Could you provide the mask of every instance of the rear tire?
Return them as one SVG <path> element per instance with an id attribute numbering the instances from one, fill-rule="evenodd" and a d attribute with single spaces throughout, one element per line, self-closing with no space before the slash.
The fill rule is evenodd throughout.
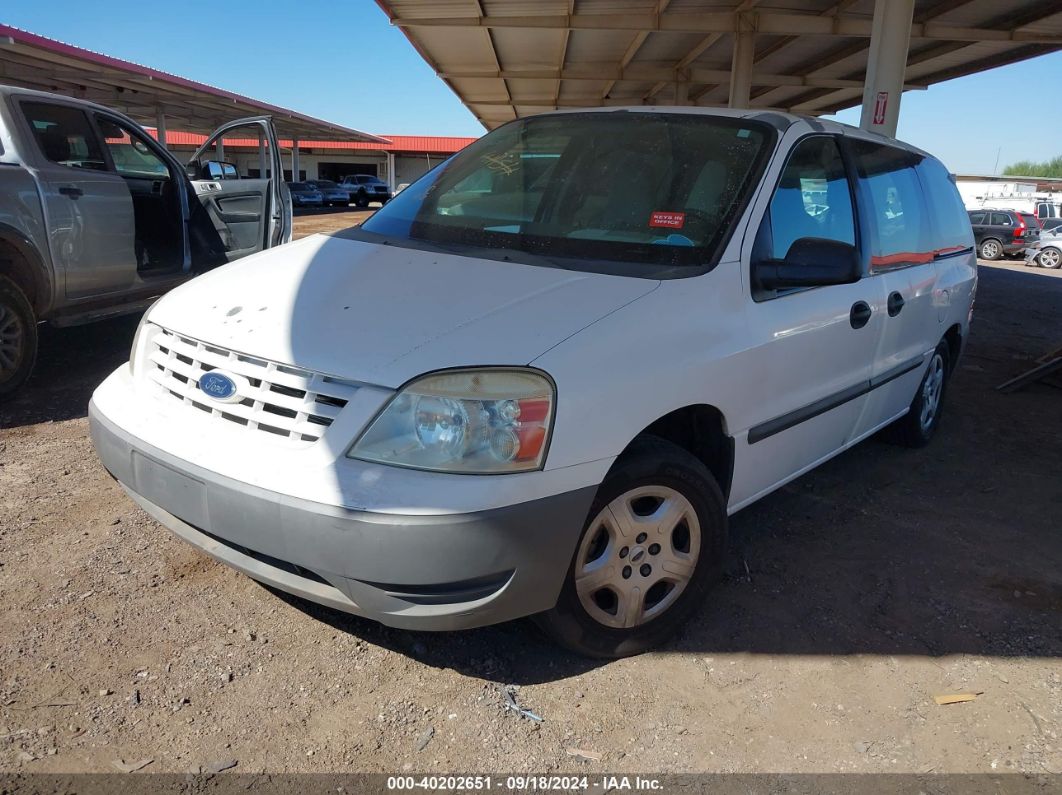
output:
<path id="1" fill-rule="evenodd" d="M 1052 246 L 1043 248 L 1037 258 L 1037 261 L 1041 268 L 1056 269 L 1062 267 L 1062 250 Z"/>
<path id="2" fill-rule="evenodd" d="M 5 401 L 20 389 L 33 371 L 37 354 L 38 342 L 37 321 L 31 304 L 23 291 L 9 278 L 0 275 L 0 402 Z"/>
<path id="3" fill-rule="evenodd" d="M 727 544 L 727 517 L 724 497 L 707 467 L 687 451 L 667 441 L 649 436 L 636 440 L 618 460 L 598 490 L 556 606 L 534 619 L 559 644 L 580 654 L 597 658 L 615 658 L 638 654 L 656 646 L 675 634 L 722 576 Z"/>
<path id="4" fill-rule="evenodd" d="M 1003 255 L 1003 246 L 1001 242 L 992 238 L 987 238 L 980 243 L 979 250 L 979 256 L 983 259 L 994 261 L 1000 259 Z"/>
<path id="5" fill-rule="evenodd" d="M 907 414 L 890 426 L 887 433 L 891 441 L 910 448 L 921 448 L 929 443 L 940 422 L 950 369 L 950 350 L 948 344 L 942 341 L 933 352 L 928 366 Z"/>

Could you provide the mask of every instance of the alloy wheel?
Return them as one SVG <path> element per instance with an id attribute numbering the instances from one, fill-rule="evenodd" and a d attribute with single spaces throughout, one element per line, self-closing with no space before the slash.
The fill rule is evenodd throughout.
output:
<path id="1" fill-rule="evenodd" d="M 928 432 L 932 425 L 938 413 L 942 396 L 945 377 L 943 360 L 939 353 L 935 353 L 931 362 L 922 386 L 922 402 L 920 418 L 920 425 L 923 432 Z"/>
<path id="2" fill-rule="evenodd" d="M 1040 265 L 1045 268 L 1056 269 L 1062 266 L 1062 251 L 1055 248 L 1046 248 L 1041 251 L 1038 257 Z"/>
<path id="3" fill-rule="evenodd" d="M 987 259 L 997 259 L 1001 254 L 1001 248 L 999 244 L 992 240 L 983 242 L 981 249 L 982 258 Z"/>
<path id="4" fill-rule="evenodd" d="M 577 554 L 574 573 L 576 590 L 582 607 L 599 623 L 614 628 L 627 629 L 644 624 L 667 610 L 687 586 L 696 568 L 701 546 L 701 528 L 695 509 L 681 493 L 666 486 L 644 486 L 627 491 L 605 506 L 594 519 L 584 536 Z"/>

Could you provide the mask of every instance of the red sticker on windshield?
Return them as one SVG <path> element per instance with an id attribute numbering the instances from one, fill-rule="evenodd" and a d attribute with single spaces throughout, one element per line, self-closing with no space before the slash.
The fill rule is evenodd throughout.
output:
<path id="1" fill-rule="evenodd" d="M 657 228 L 680 229 L 684 226 L 686 213 L 682 212 L 668 212 L 656 211 L 651 214 L 649 222 L 649 227 Z"/>

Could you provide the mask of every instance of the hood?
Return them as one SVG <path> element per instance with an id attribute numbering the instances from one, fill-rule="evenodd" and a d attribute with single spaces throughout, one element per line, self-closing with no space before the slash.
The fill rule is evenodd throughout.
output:
<path id="1" fill-rule="evenodd" d="M 605 315 L 655 289 L 658 281 L 587 273 L 386 246 L 318 235 L 255 255 L 202 275 L 166 295 L 151 309 L 150 321 L 195 339 L 239 352 L 344 378 L 395 388 L 423 373 L 443 368 L 484 365 L 524 365 Z"/>

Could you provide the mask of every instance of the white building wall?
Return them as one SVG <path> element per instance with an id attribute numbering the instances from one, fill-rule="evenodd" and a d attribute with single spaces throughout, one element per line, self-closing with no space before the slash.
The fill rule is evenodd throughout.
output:
<path id="1" fill-rule="evenodd" d="M 988 180 L 966 180 L 960 179 L 955 182 L 965 205 L 969 209 L 975 209 L 980 206 L 984 200 L 999 198 L 1032 198 L 1036 191 L 1036 184 L 1029 182 L 1003 182 Z"/>
<path id="2" fill-rule="evenodd" d="M 395 155 L 395 168 L 396 174 L 395 185 L 410 184 L 418 179 L 424 174 L 450 157 L 450 155 L 430 154 L 432 155 Z"/>

